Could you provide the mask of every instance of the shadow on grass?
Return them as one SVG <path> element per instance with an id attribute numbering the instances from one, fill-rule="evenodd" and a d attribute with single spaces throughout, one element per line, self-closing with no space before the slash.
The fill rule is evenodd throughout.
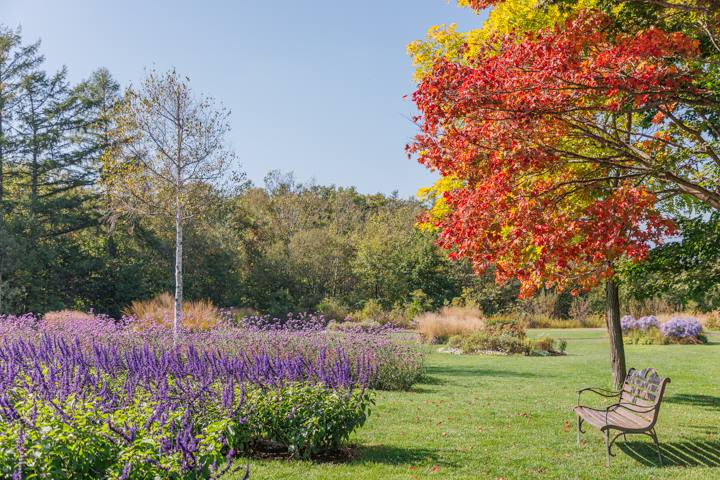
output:
<path id="1" fill-rule="evenodd" d="M 720 397 L 707 395 L 685 394 L 675 394 L 677 395 L 672 395 L 665 398 L 665 402 L 671 403 L 696 406 L 716 410 L 720 410 Z"/>
<path id="2" fill-rule="evenodd" d="M 447 380 L 426 373 L 420 378 L 419 383 L 425 385 L 444 385 L 448 384 Z M 433 369 L 433 367 L 429 367 L 428 370 Z M 442 369 L 438 369 L 438 371 L 445 371 Z"/>
<path id="3" fill-rule="evenodd" d="M 310 459 L 313 463 L 322 464 L 377 463 L 381 464 L 396 465 L 427 463 L 449 467 L 456 467 L 456 464 L 441 459 L 437 451 L 425 448 L 410 448 L 382 445 L 373 445 L 369 446 L 352 444 L 336 449 L 327 451 L 321 454 L 313 455 Z M 256 460 L 290 460 L 291 456 L 287 449 L 274 444 L 264 443 L 256 445 L 255 450 L 249 458 Z"/>
<path id="4" fill-rule="evenodd" d="M 696 441 L 688 439 L 683 441 L 659 443 L 662 456 L 662 466 L 667 467 L 720 467 L 720 441 Z M 629 441 L 627 442 L 617 442 L 617 447 L 623 452 L 643 465 L 648 466 L 661 467 L 657 452 L 652 442 Z"/>
<path id="5" fill-rule="evenodd" d="M 439 458 L 438 451 L 424 448 L 406 448 L 383 445 L 374 445 L 370 446 L 358 446 L 356 452 L 355 462 L 368 462 L 395 465 L 426 463 L 430 463 L 447 467 L 456 467 L 454 463 Z"/>
<path id="6" fill-rule="evenodd" d="M 431 366 L 427 367 L 427 375 L 431 377 L 433 374 L 448 377 L 456 376 L 459 377 L 517 377 L 521 378 L 548 377 L 546 373 L 539 375 L 534 373 L 509 370 L 496 370 L 479 367 L 469 366 L 455 366 L 444 365 L 440 366 Z M 446 382 L 441 379 L 440 381 Z"/>

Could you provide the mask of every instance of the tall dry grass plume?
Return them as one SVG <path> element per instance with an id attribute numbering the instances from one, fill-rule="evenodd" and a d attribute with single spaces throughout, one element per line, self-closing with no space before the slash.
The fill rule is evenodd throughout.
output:
<path id="1" fill-rule="evenodd" d="M 174 307 L 174 297 L 169 293 L 163 293 L 149 300 L 135 301 L 122 312 L 125 314 L 134 317 L 139 328 L 154 326 L 172 327 Z M 222 319 L 219 311 L 210 300 L 199 300 L 195 301 L 183 301 L 182 327 L 191 330 L 204 330 L 214 327 L 220 323 Z"/>
<path id="2" fill-rule="evenodd" d="M 95 317 L 93 314 L 79 311 L 71 310 L 63 310 L 61 311 L 53 311 L 45 313 L 42 318 L 45 322 L 50 324 L 59 323 L 70 320 L 85 320 L 92 321 Z"/>
<path id="3" fill-rule="evenodd" d="M 415 321 L 417 325 L 417 329 L 426 342 L 435 343 L 442 343 L 452 336 L 466 333 L 470 333 L 483 330 L 485 326 L 485 322 L 482 317 L 482 312 L 476 308 L 451 306 L 442 308 L 436 312 L 427 312 L 416 317 Z"/>

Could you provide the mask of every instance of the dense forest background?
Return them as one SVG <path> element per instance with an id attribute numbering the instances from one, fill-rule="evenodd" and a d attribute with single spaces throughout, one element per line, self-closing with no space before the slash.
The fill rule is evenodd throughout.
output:
<path id="1" fill-rule="evenodd" d="M 0 26 L 0 312 L 44 312 L 63 309 L 93 310 L 117 316 L 133 300 L 149 298 L 173 288 L 174 229 L 164 218 L 140 217 L 118 213 L 104 184 L 103 156 L 111 152 L 113 109 L 123 94 L 120 86 L 104 68 L 77 85 L 69 84 L 66 70 L 46 72 L 38 43 L 24 44 L 19 31 Z M 209 299 L 221 307 L 244 307 L 275 314 L 320 310 L 336 317 L 359 311 L 371 316 L 394 311 L 405 315 L 450 304 L 473 304 L 489 314 L 531 305 L 517 302 L 518 285 L 495 286 L 492 271 L 477 277 L 465 261 L 452 261 L 435 244 L 434 233 L 416 229 L 417 217 L 429 206 L 417 200 L 382 194 L 367 195 L 350 188 L 299 183 L 292 173 L 270 171 L 261 185 L 255 185 L 236 173 L 232 190 L 220 193 L 210 214 L 193 219 L 185 228 L 185 290 L 187 299 Z M 680 220 L 682 240 L 654 250 L 648 263 L 623 268 L 624 294 L 638 299 L 663 298 L 672 305 L 710 309 L 718 307 L 718 219 L 709 215 Z M 570 314 L 576 300 L 565 294 L 552 297 L 551 314 L 562 317 Z M 582 297 L 591 310 L 602 309 L 602 298 L 595 291 Z"/>

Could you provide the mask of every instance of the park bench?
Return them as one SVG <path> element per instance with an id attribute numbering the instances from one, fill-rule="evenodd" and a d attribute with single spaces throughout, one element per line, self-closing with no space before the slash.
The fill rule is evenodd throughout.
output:
<path id="1" fill-rule="evenodd" d="M 621 434 L 625 440 L 627 434 L 645 434 L 652 438 L 658 453 L 659 461 L 662 466 L 662 458 L 655 427 L 666 385 L 671 379 L 660 377 L 654 369 L 647 368 L 641 371 L 630 369 L 620 391 L 615 392 L 600 388 L 585 388 L 578 391 L 578 402 L 574 410 L 577 416 L 577 441 L 580 446 L 580 434 L 585 433 L 582 428 L 583 421 L 597 428 L 604 433 L 606 450 L 606 466 L 610 466 L 611 447 Z M 585 392 L 591 392 L 607 398 L 618 398 L 618 402 L 603 409 L 592 408 L 580 404 L 580 397 Z M 618 431 L 614 437 L 610 438 L 612 430 Z"/>

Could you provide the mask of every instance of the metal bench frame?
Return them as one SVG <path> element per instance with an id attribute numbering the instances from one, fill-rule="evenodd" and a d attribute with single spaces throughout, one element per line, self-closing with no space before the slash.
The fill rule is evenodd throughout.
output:
<path id="1" fill-rule="evenodd" d="M 606 450 L 606 466 L 610 466 L 610 457 L 614 455 L 611 449 L 616 440 L 621 436 L 626 440 L 626 434 L 642 434 L 651 437 L 657 450 L 660 465 L 662 465 L 662 457 L 655 427 L 666 386 L 670 379 L 660 377 L 654 369 L 649 368 L 642 370 L 630 369 L 620 391 L 613 391 L 592 387 L 579 390 L 577 405 L 574 410 L 577 416 L 577 442 L 580 446 L 580 434 L 585 432 L 582 427 L 584 422 L 594 425 L 604 434 Z M 611 405 L 602 410 L 580 405 L 580 397 L 585 392 L 591 392 L 606 398 L 618 398 L 618 402 Z M 611 430 L 617 430 L 616 434 L 611 439 Z"/>

